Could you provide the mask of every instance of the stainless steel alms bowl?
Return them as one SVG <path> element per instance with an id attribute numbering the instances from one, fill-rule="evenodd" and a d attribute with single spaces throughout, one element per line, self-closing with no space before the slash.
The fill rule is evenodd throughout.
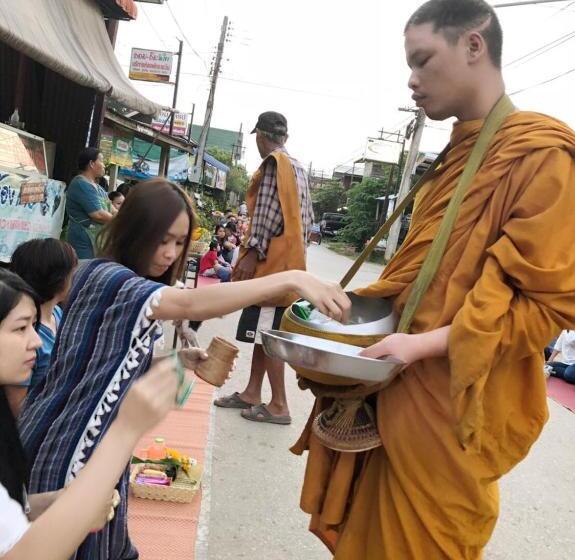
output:
<path id="1" fill-rule="evenodd" d="M 292 313 L 291 318 L 294 322 L 319 331 L 345 334 L 362 335 L 383 335 L 395 332 L 398 321 L 390 300 L 381 298 L 373 298 L 357 295 L 352 292 L 346 292 L 352 303 L 349 321 L 345 325 L 333 320 L 328 322 L 316 322 L 303 319 Z"/>
<path id="2" fill-rule="evenodd" d="M 404 364 L 400 361 L 393 358 L 373 359 L 359 356 L 362 347 L 345 344 L 323 339 L 276 330 L 262 331 L 262 342 L 265 353 L 270 357 L 282 360 L 294 367 L 300 367 L 323 373 L 375 383 L 390 382 L 401 370 Z"/>

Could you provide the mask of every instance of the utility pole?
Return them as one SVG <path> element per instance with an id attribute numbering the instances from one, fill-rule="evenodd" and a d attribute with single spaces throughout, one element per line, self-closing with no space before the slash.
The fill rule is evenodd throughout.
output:
<path id="1" fill-rule="evenodd" d="M 232 161 L 236 166 L 238 162 L 242 156 L 242 141 L 241 143 L 243 123 L 240 124 L 238 135 L 236 141 L 232 147 Z"/>
<path id="2" fill-rule="evenodd" d="M 206 108 L 205 118 L 196 153 L 193 175 L 191 179 L 193 183 L 200 184 L 202 179 L 203 162 L 207 139 L 212 117 L 217 80 L 220 72 L 221 64 L 227 33 L 229 20 L 226 15 L 223 20 L 212 77 L 210 90 Z"/>
<path id="3" fill-rule="evenodd" d="M 179 88 L 181 68 L 182 57 L 183 47 L 183 40 L 179 39 L 179 48 L 177 54 L 178 58 L 176 74 L 172 107 L 174 109 L 176 108 Z M 170 137 L 173 133 L 174 124 L 175 116 L 175 112 L 172 112 L 169 131 Z"/>
<path id="4" fill-rule="evenodd" d="M 413 137 L 406 163 L 404 168 L 396 204 L 398 204 L 409 192 L 411 185 L 411 175 L 417 159 L 420 144 L 426 118 L 423 109 L 418 109 L 417 114 Z M 401 219 L 398 219 L 393 225 L 388 235 L 385 255 L 386 261 L 389 261 L 395 253 L 398 243 L 401 226 Z M 409 108 L 408 111 L 414 111 Z"/>
<path id="5" fill-rule="evenodd" d="M 192 132 L 194 120 L 195 108 L 195 103 L 193 103 L 192 106 L 192 110 L 191 114 L 190 119 L 188 134 L 188 142 L 192 143 Z"/>
<path id="6" fill-rule="evenodd" d="M 178 58 L 174 87 L 172 109 L 169 120 L 170 121 L 169 128 L 169 135 L 172 136 L 173 132 L 175 116 L 175 109 L 177 105 L 177 101 L 179 88 L 181 70 L 181 66 L 183 47 L 183 42 L 180 38 L 178 52 L 174 53 Z M 159 173 L 167 178 L 169 177 L 170 147 L 162 147 L 162 151 L 160 161 Z M 161 133 L 167 123 L 166 122 L 164 124 L 160 130 Z"/>

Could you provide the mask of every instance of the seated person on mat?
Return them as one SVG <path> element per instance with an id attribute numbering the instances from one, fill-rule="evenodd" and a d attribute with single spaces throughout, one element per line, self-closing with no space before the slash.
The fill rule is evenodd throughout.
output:
<path id="1" fill-rule="evenodd" d="M 547 363 L 551 369 L 551 375 L 561 378 L 571 384 L 575 384 L 575 331 L 571 330 L 563 330 L 560 336 L 555 344 L 554 349 Z M 555 361 L 559 354 L 561 361 Z"/>
<path id="2" fill-rule="evenodd" d="M 219 278 L 223 282 L 229 282 L 231 275 L 231 266 L 220 256 L 218 256 L 218 242 L 213 240 L 210 244 L 210 248 L 208 252 L 204 254 L 200 261 L 200 269 L 199 271 L 202 276 Z"/>

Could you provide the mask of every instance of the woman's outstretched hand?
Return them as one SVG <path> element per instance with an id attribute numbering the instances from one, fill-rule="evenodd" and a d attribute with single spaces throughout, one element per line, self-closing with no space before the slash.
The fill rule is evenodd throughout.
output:
<path id="1" fill-rule="evenodd" d="M 319 279 L 313 275 L 306 272 L 294 271 L 301 275 L 297 280 L 295 287 L 300 296 L 311 303 L 323 314 L 344 324 L 348 320 L 351 307 L 351 301 L 339 284 L 325 281 Z"/>

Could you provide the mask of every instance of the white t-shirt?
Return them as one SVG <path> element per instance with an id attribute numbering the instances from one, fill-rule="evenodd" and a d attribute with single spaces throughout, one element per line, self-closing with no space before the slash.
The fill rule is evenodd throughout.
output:
<path id="1" fill-rule="evenodd" d="M 575 364 L 575 330 L 563 330 L 560 336 L 555 344 L 555 350 L 560 351 L 562 356 L 561 359 L 562 363 L 569 365 Z"/>
<path id="2" fill-rule="evenodd" d="M 9 552 L 22 537 L 29 527 L 29 522 L 20 504 L 11 498 L 4 486 L 0 483 L 0 557 Z"/>

